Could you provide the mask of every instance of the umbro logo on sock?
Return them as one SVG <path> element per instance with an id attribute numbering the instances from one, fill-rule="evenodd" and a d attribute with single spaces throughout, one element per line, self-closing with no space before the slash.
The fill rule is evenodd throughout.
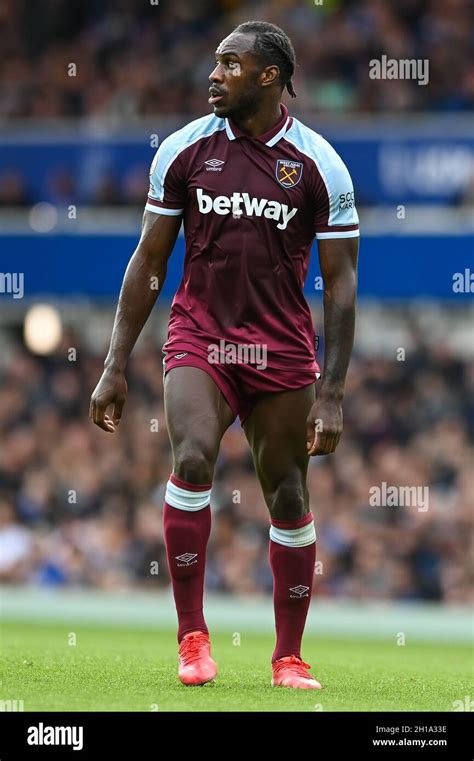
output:
<path id="1" fill-rule="evenodd" d="M 292 588 L 288 591 L 296 593 L 289 596 L 292 598 L 299 598 L 308 597 L 309 586 L 299 585 L 297 586 Z"/>
<path id="2" fill-rule="evenodd" d="M 193 554 L 194 553 L 185 553 L 179 556 L 175 556 L 175 560 L 176 559 L 183 562 L 178 562 L 178 567 L 184 566 L 188 566 L 197 562 L 196 557 L 197 559 L 197 553 Z"/>

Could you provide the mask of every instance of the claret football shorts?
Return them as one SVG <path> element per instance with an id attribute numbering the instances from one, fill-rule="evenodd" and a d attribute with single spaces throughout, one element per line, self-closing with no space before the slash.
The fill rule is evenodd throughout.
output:
<path id="1" fill-rule="evenodd" d="M 207 354 L 198 347 L 193 346 L 191 352 L 188 345 L 180 347 L 174 346 L 172 351 L 164 351 L 163 368 L 163 379 L 173 368 L 182 366 L 195 367 L 201 369 L 211 377 L 223 395 L 235 416 L 239 418 L 242 425 L 259 399 L 265 394 L 297 389 L 310 385 L 320 378 L 320 371 L 318 366 L 316 370 L 278 369 L 260 366 L 249 362 L 210 362 Z"/>

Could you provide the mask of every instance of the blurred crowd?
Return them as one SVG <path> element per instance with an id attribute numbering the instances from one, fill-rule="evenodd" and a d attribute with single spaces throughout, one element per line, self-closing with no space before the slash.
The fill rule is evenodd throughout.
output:
<path id="1" fill-rule="evenodd" d="M 272 0 L 257 2 L 253 0 L 174 0 L 170 2 L 154 0 L 34 0 L 3 0 L 0 6 L 0 34 L 2 38 L 2 60 L 0 64 L 0 118 L 40 118 L 71 117 L 109 118 L 129 125 L 133 118 L 178 113 L 194 118 L 209 112 L 207 101 L 208 76 L 214 65 L 214 48 L 241 21 L 256 19 L 271 21 L 281 26 L 291 36 L 299 61 L 294 83 L 299 97 L 291 104 L 294 114 L 314 109 L 333 112 L 461 111 L 474 107 L 473 21 L 471 4 L 465 0 Z M 369 79 L 369 61 L 383 56 L 396 59 L 429 59 L 429 85 L 422 86 L 411 80 Z"/>
<path id="2" fill-rule="evenodd" d="M 12 355 L 0 361 L 0 582 L 48 586 L 82 586 L 106 589 L 167 589 L 170 584 L 163 538 L 162 509 L 165 487 L 173 466 L 163 409 L 161 348 L 155 339 L 145 338 L 133 352 L 127 371 L 129 396 L 117 434 L 101 432 L 88 418 L 89 397 L 101 374 L 103 357 L 95 356 L 74 332 L 68 331 L 56 353 L 45 358 L 28 354 L 18 337 Z M 403 361 L 355 356 L 351 365 L 344 408 L 345 432 L 335 455 L 310 460 L 309 487 L 318 540 L 314 595 L 323 598 L 422 600 L 460 604 L 472 601 L 472 539 L 474 480 L 472 467 L 474 416 L 474 367 L 445 347 L 429 348 L 420 336 L 416 349 Z M 215 474 L 212 498 L 212 530 L 208 551 L 206 588 L 239 595 L 270 595 L 272 579 L 267 555 L 269 520 L 243 431 L 237 421 L 225 434 Z M 371 488 L 386 485 L 429 487 L 429 503 L 399 506 L 371 505 Z M 69 347 L 75 347 L 77 361 L 66 360 Z"/>
<path id="3" fill-rule="evenodd" d="M 113 166 L 103 167 L 101 172 L 95 172 L 92 179 L 84 178 L 85 173 L 71 167 L 71 160 L 65 162 L 64 155 L 47 167 L 39 189 L 31 187 L 34 173 L 31 169 L 27 172 L 13 166 L 0 167 L 0 207 L 15 207 L 19 209 L 26 209 L 39 200 L 53 205 L 62 212 L 71 204 L 83 203 L 96 206 L 138 207 L 143 210 L 149 188 L 149 179 L 150 163 L 134 163 L 120 175 Z M 101 159 L 96 152 L 95 161 L 101 167 Z"/>

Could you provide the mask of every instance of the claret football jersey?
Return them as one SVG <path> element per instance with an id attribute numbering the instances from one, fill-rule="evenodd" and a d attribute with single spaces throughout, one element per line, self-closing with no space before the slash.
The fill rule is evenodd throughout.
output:
<path id="1" fill-rule="evenodd" d="M 266 347 L 268 368 L 318 370 L 315 355 L 315 334 L 310 310 L 303 293 L 313 239 L 353 237 L 359 234 L 353 187 L 347 168 L 337 153 L 323 137 L 289 115 L 285 105 L 281 104 L 281 119 L 270 131 L 257 137 L 248 137 L 232 121 L 211 115 L 195 120 L 165 139 L 160 146 L 151 165 L 149 194 L 146 210 L 165 215 L 182 215 L 186 246 L 183 278 L 172 303 L 165 351 L 179 347 L 204 354 L 210 345 L 224 341 L 229 344 L 255 344 Z"/>

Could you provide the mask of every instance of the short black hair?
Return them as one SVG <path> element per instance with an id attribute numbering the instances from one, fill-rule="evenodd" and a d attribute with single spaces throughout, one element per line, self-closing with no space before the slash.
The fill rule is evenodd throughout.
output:
<path id="1" fill-rule="evenodd" d="M 255 34 L 255 42 L 253 51 L 260 60 L 264 66 L 277 65 L 280 70 L 280 80 L 282 88 L 286 87 L 291 97 L 297 97 L 291 80 L 295 70 L 296 62 L 295 52 L 290 39 L 281 28 L 269 22 L 257 21 L 249 21 L 241 24 L 234 29 L 234 33 L 250 33 Z"/>

